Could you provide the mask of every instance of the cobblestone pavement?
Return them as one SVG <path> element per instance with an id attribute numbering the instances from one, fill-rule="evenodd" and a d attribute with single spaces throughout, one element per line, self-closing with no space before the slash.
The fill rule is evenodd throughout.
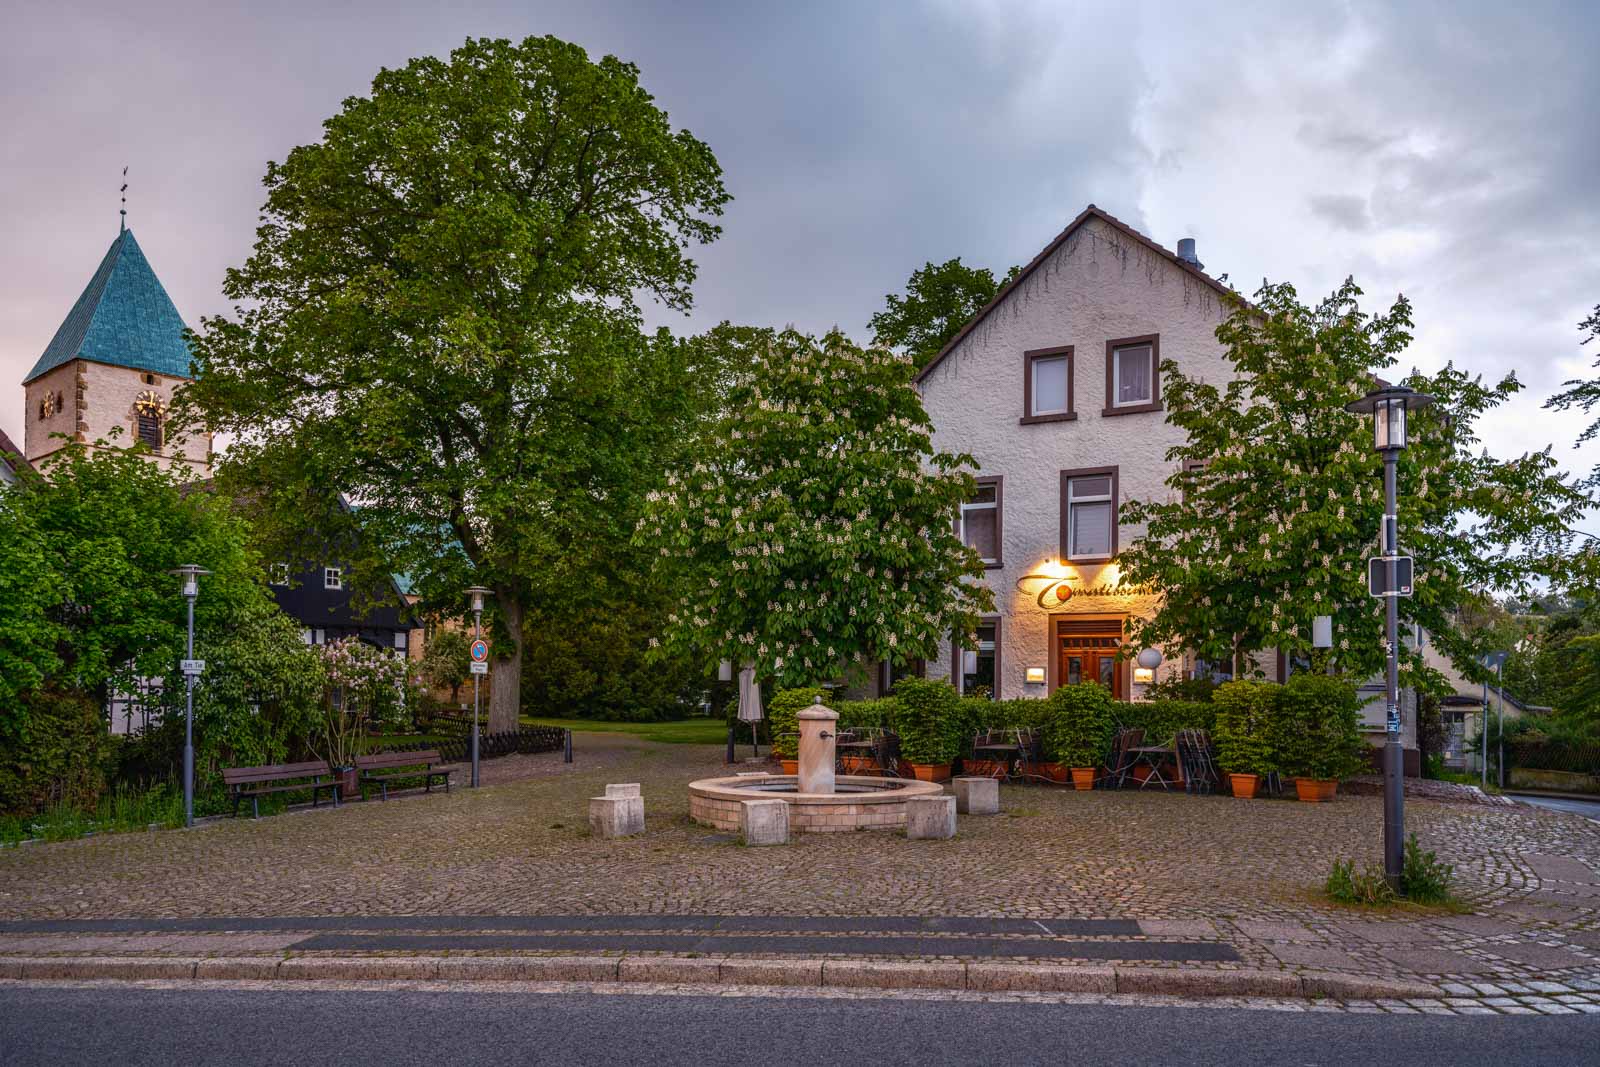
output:
<path id="1" fill-rule="evenodd" d="M 1076 792 L 1036 787 L 1005 787 L 999 817 L 963 817 L 954 841 L 913 841 L 886 833 L 807 835 L 782 848 L 751 849 L 688 821 L 686 783 L 725 771 L 719 748 L 656 745 L 617 735 L 579 735 L 570 767 L 553 754 L 486 762 L 483 788 L 209 824 L 197 830 L 118 835 L 0 850 L 0 920 L 210 916 L 661 915 L 653 930 L 673 931 L 672 915 L 1080 917 L 1137 919 L 1145 939 L 1227 943 L 1240 958 L 1219 968 L 1425 978 L 1441 990 L 1440 1007 L 1537 1010 L 1543 1001 L 1585 1012 L 1600 980 L 1600 822 L 1525 806 L 1467 806 L 1408 800 L 1408 827 L 1457 869 L 1458 891 L 1472 914 L 1409 910 L 1380 914 L 1333 907 L 1320 898 L 1319 887 L 1334 858 L 1377 859 L 1381 848 L 1381 800 L 1347 796 L 1325 805 L 1142 792 Z M 203 946 L 193 935 L 142 935 L 146 939 L 0 934 L 0 953 L 135 951 L 238 954 L 239 944 Z M 647 833 L 633 840 L 605 841 L 588 836 L 585 801 L 616 781 L 639 781 L 646 799 Z M 254 951 L 283 953 L 283 938 L 259 935 Z"/>

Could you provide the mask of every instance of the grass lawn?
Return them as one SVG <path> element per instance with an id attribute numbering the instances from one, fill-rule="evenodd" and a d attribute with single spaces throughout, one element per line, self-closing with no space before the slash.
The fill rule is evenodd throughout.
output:
<path id="1" fill-rule="evenodd" d="M 662 722 L 618 722 L 594 720 L 524 717 L 521 722 L 531 725 L 563 727 L 578 732 L 626 733 L 657 742 L 672 744 L 726 744 L 727 726 L 723 719 L 714 717 Z"/>

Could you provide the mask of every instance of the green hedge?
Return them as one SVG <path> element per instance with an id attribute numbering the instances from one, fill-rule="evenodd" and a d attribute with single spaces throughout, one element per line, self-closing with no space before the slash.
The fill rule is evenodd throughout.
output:
<path id="1" fill-rule="evenodd" d="M 1045 761 L 1069 767 L 1098 767 L 1104 762 L 1114 730 L 1111 693 L 1095 681 L 1059 687 L 1044 703 L 1046 707 L 1042 744 Z"/>
<path id="2" fill-rule="evenodd" d="M 964 726 L 960 698 L 948 682 L 911 678 L 900 681 L 895 689 L 899 710 L 895 725 L 899 735 L 901 756 L 909 762 L 934 765 L 951 763 L 961 751 Z"/>
<path id="3" fill-rule="evenodd" d="M 1157 700 L 1142 703 L 1128 702 L 1113 703 L 1112 714 L 1117 726 L 1132 729 L 1143 729 L 1145 744 L 1158 744 L 1170 742 L 1181 729 L 1199 729 L 1211 733 L 1215 732 L 1217 704 L 1177 700 Z"/>
<path id="4" fill-rule="evenodd" d="M 28 741 L 0 741 L 0 814 L 27 815 L 57 806 L 93 810 L 107 787 L 107 777 L 113 763 L 113 743 L 97 704 L 84 694 L 67 691 L 40 691 L 25 696 L 29 726 Z"/>
<path id="5" fill-rule="evenodd" d="M 1271 682 L 1250 680 L 1238 680 L 1219 685 L 1213 697 L 1216 714 L 1214 741 L 1219 765 L 1225 773 L 1265 775 L 1277 769 L 1278 761 L 1273 741 L 1279 709 L 1281 686 Z"/>

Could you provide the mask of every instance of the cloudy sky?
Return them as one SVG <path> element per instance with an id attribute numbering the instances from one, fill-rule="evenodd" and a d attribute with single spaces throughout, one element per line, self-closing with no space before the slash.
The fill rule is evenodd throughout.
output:
<path id="1" fill-rule="evenodd" d="M 919 263 L 956 256 L 1000 269 L 1027 260 L 1090 201 L 1168 245 L 1193 235 L 1207 267 L 1249 292 L 1266 276 L 1318 295 L 1353 273 L 1376 306 L 1402 290 L 1415 301 L 1419 330 L 1408 362 L 1430 369 L 1450 360 L 1492 378 L 1514 370 L 1528 389 L 1484 428 L 1497 454 L 1555 445 L 1561 461 L 1586 472 L 1600 452 L 1570 448 L 1585 418 L 1541 411 L 1541 402 L 1600 353 L 1580 348 L 1576 324 L 1600 299 L 1600 25 L 1591 3 L 1276 4 L 944 2 L 771 3 L 319 2 L 15 2 L 0 14 L 0 428 L 21 440 L 23 378 L 116 235 L 120 168 L 130 165 L 129 221 L 188 323 L 222 310 L 221 273 L 249 253 L 266 162 L 318 137 L 320 122 L 384 66 L 451 49 L 467 36 L 557 35 L 631 60 L 672 119 L 712 145 L 733 195 L 720 243 L 702 251 L 696 309 L 683 330 L 731 320 L 855 330 Z"/>

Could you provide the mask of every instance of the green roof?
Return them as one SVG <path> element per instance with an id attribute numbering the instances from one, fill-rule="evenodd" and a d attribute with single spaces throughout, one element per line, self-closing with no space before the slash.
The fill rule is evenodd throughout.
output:
<path id="1" fill-rule="evenodd" d="M 179 377 L 190 377 L 191 356 L 184 336 L 185 324 L 129 229 L 123 230 L 112 243 L 94 275 L 37 362 L 24 380 L 24 384 L 76 358 Z"/>

